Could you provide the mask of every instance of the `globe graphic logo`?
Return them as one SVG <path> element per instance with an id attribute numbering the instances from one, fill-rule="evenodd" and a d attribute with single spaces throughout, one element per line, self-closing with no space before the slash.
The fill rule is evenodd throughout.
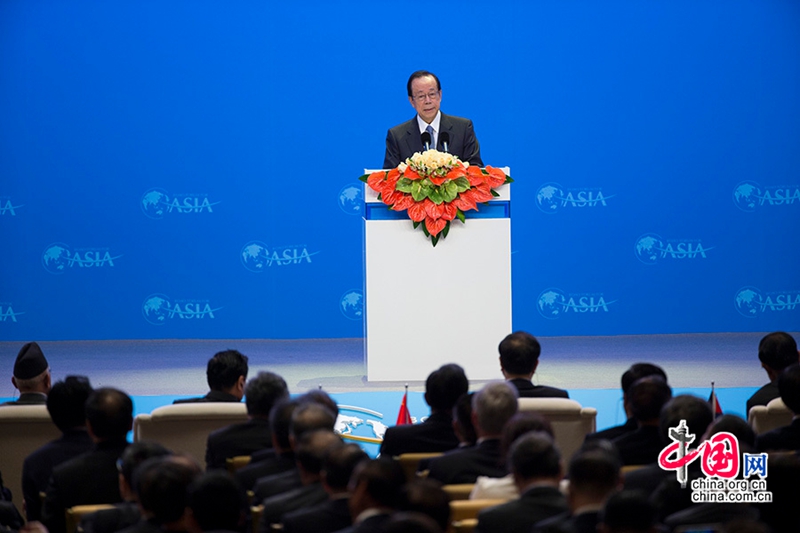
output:
<path id="1" fill-rule="evenodd" d="M 352 215 L 358 215 L 361 213 L 364 199 L 363 192 L 363 185 L 359 184 L 351 183 L 342 188 L 339 193 L 338 200 L 339 207 L 347 214 Z"/>
<path id="2" fill-rule="evenodd" d="M 340 310 L 345 317 L 351 320 L 362 320 L 364 315 L 364 299 L 362 291 L 354 289 L 347 292 L 341 297 L 340 304 Z"/>
<path id="3" fill-rule="evenodd" d="M 62 243 L 53 243 L 46 247 L 42 256 L 42 264 L 47 271 L 53 274 L 63 274 L 69 265 L 71 253 L 69 246 Z"/>
<path id="4" fill-rule="evenodd" d="M 734 301 L 735 306 L 738 312 L 743 316 L 750 318 L 757 318 L 763 310 L 763 306 L 762 303 L 764 299 L 760 289 L 749 286 L 748 287 L 744 287 L 737 291 Z"/>
<path id="5" fill-rule="evenodd" d="M 145 215 L 152 219 L 159 219 L 163 218 L 168 202 L 168 197 L 167 192 L 162 189 L 155 188 L 149 190 L 142 196 L 140 206 Z"/>
<path id="6" fill-rule="evenodd" d="M 763 195 L 761 188 L 756 182 L 750 181 L 744 181 L 736 185 L 733 192 L 733 200 L 736 206 L 743 211 L 748 212 L 752 212 L 756 210 Z"/>
<path id="7" fill-rule="evenodd" d="M 537 191 L 536 202 L 539 209 L 543 212 L 549 214 L 553 214 L 557 212 L 564 197 L 564 193 L 561 185 L 554 183 L 546 183 Z"/>
<path id="8" fill-rule="evenodd" d="M 145 319 L 148 323 L 155 325 L 163 325 L 166 321 L 168 317 L 170 306 L 171 308 L 170 298 L 164 294 L 156 293 L 157 294 L 152 294 L 145 299 L 142 306 L 142 312 Z"/>
<path id="9" fill-rule="evenodd" d="M 537 309 L 542 316 L 547 319 L 557 319 L 564 313 L 567 307 L 567 299 L 564 292 L 557 288 L 548 288 L 541 292 L 537 301 Z"/>
<path id="10" fill-rule="evenodd" d="M 637 240 L 635 246 L 635 255 L 642 263 L 651 265 L 656 263 L 664 248 L 664 244 L 663 241 L 659 235 L 650 233 L 640 236 Z"/>
<path id="11" fill-rule="evenodd" d="M 248 271 L 259 273 L 264 271 L 269 264 L 268 248 L 267 248 L 266 244 L 260 241 L 250 241 L 242 248 L 240 257 L 243 265 Z"/>

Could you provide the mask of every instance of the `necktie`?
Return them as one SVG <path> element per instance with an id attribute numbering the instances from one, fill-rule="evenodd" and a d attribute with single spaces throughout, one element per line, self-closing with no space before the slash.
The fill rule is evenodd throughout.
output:
<path id="1" fill-rule="evenodd" d="M 431 139 L 431 149 L 436 149 L 436 140 L 434 130 L 431 125 L 427 125 L 426 132 L 430 133 Z"/>

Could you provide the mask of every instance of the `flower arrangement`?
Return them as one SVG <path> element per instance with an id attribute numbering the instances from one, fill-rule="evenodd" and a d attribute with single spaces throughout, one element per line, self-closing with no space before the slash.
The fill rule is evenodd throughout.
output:
<path id="1" fill-rule="evenodd" d="M 462 162 L 454 155 L 433 150 L 416 153 L 393 169 L 360 176 L 362 181 L 379 194 L 378 198 L 393 211 L 407 211 L 416 228 L 421 225 L 426 237 L 430 237 L 433 247 L 448 234 L 451 221 L 457 218 L 465 224 L 464 212 L 471 209 L 478 210 L 478 204 L 487 202 L 498 195 L 494 189 L 513 180 L 501 170 L 488 166 L 484 169 Z"/>

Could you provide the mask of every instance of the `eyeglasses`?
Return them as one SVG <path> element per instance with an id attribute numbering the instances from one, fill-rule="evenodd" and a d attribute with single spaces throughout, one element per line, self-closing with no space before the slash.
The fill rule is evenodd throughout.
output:
<path id="1" fill-rule="evenodd" d="M 437 91 L 433 92 L 418 94 L 413 96 L 414 100 L 419 102 L 423 102 L 427 99 L 434 101 L 440 97 L 440 93 Z"/>

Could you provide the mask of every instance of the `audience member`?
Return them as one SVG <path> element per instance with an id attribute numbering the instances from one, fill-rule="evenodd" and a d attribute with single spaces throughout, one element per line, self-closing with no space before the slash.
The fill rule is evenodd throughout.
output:
<path id="1" fill-rule="evenodd" d="M 434 519 L 424 513 L 403 511 L 393 514 L 383 525 L 380 530 L 381 533 L 442 533 L 446 530 L 440 527 Z"/>
<path id="2" fill-rule="evenodd" d="M 240 402 L 244 395 L 245 384 L 248 372 L 248 358 L 236 350 L 227 350 L 216 353 L 208 362 L 206 374 L 208 384 L 210 389 L 209 393 L 202 397 L 175 400 L 173 404 L 207 402 Z"/>
<path id="3" fill-rule="evenodd" d="M 499 345 L 501 371 L 506 379 L 517 389 L 519 397 L 554 397 L 569 398 L 568 392 L 558 388 L 540 385 L 533 385 L 532 378 L 538 366 L 541 349 L 540 344 L 534 336 L 526 332 L 519 331 L 508 335 Z"/>
<path id="4" fill-rule="evenodd" d="M 86 430 L 85 404 L 93 389 L 85 376 L 69 376 L 63 381 L 55 382 L 47 398 L 46 405 L 52 421 L 62 433 L 61 437 L 46 444 L 29 455 L 23 462 L 22 475 L 22 489 L 28 521 L 40 520 L 42 502 L 39 494 L 46 491 L 48 482 L 55 467 L 90 450 L 93 444 L 92 440 Z"/>
<path id="5" fill-rule="evenodd" d="M 450 523 L 450 497 L 443 489 L 441 483 L 431 479 L 418 478 L 409 481 L 404 487 L 403 491 L 404 495 L 401 510 L 405 512 L 420 513 L 433 519 L 442 532 L 447 530 Z"/>
<path id="6" fill-rule="evenodd" d="M 87 431 L 94 443 L 92 450 L 67 461 L 55 467 L 47 488 L 42 510 L 42 521 L 50 533 L 65 533 L 65 510 L 76 505 L 118 503 L 122 501 L 118 480 L 117 461 L 127 446 L 126 437 L 132 426 L 133 416 L 133 405 L 130 397 L 123 392 L 112 388 L 100 388 L 91 393 L 85 405 Z"/>
<path id="7" fill-rule="evenodd" d="M 224 468 L 226 459 L 238 456 L 250 455 L 254 452 L 272 446 L 272 438 L 269 423 L 269 415 L 272 408 L 278 401 L 288 398 L 288 388 L 283 378 L 276 374 L 269 372 L 260 372 L 257 376 L 251 379 L 246 385 L 246 404 L 249 420 L 245 422 L 231 425 L 213 432 L 208 436 L 206 452 L 206 464 L 208 469 L 219 468 Z"/>
<path id="8" fill-rule="evenodd" d="M 800 355 L 795 339 L 789 334 L 785 332 L 774 332 L 762 337 L 758 349 L 758 358 L 770 381 L 753 394 L 746 402 L 747 414 L 754 405 L 766 405 L 772 400 L 779 397 L 777 379 L 782 370 L 793 363 L 798 363 Z"/>
<path id="9" fill-rule="evenodd" d="M 23 405 L 44 404 L 51 387 L 51 376 L 49 364 L 37 342 L 28 342 L 20 349 L 14 365 L 11 381 L 14 387 L 19 391 L 20 395 L 17 400 L 5 403 L 1 405 Z"/>
<path id="10" fill-rule="evenodd" d="M 3 485 L 2 475 L 0 472 L 0 531 L 16 531 L 23 527 L 25 521 L 21 514 L 11 500 L 11 491 Z"/>
<path id="11" fill-rule="evenodd" d="M 498 531 L 528 533 L 536 523 L 567 511 L 567 501 L 558 488 L 562 475 L 561 458 L 551 436 L 544 432 L 532 432 L 522 436 L 514 442 L 509 453 L 508 463 L 516 485 L 520 494 L 519 498 L 498 506 L 482 510 L 478 515 L 478 523 L 475 531 L 488 533 Z"/>
<path id="12" fill-rule="evenodd" d="M 241 532 L 243 528 L 245 519 L 245 509 L 247 504 L 245 494 L 240 485 L 225 472 L 213 471 L 201 475 L 195 479 L 189 487 L 187 499 L 190 512 L 187 522 L 189 533 L 206 533 L 211 532 L 228 533 Z"/>
<path id="13" fill-rule="evenodd" d="M 245 490 L 251 490 L 259 478 L 292 470 L 295 468 L 295 459 L 290 440 L 290 426 L 293 413 L 300 404 L 300 399 L 286 399 L 277 403 L 270 412 L 269 422 L 272 438 L 272 448 L 261 450 L 252 454 L 250 463 L 236 472 L 235 476 L 237 480 Z"/>
<path id="14" fill-rule="evenodd" d="M 800 514 L 798 510 L 798 481 L 800 477 L 800 456 L 796 453 L 770 453 L 768 458 L 767 471 L 767 488 L 772 494 L 772 501 L 755 504 L 760 512 L 761 520 L 772 527 L 772 531 L 777 533 L 784 532 L 800 532 Z"/>
<path id="15" fill-rule="evenodd" d="M 516 388 L 505 382 L 495 382 L 487 384 L 473 399 L 473 420 L 478 438 L 476 446 L 455 449 L 429 461 L 429 477 L 445 484 L 464 483 L 475 483 L 478 476 L 501 477 L 507 474 L 500 448 L 500 439 L 504 425 L 517 412 L 518 406 Z"/>
<path id="16" fill-rule="evenodd" d="M 670 387 L 658 376 L 648 376 L 637 381 L 630 387 L 628 396 L 632 416 L 636 421 L 638 426 L 635 431 L 622 435 L 612 441 L 617 448 L 621 459 L 624 465 L 641 465 L 654 463 L 664 446 L 659 427 L 661 408 L 671 399 L 672 393 Z"/>
<path id="17" fill-rule="evenodd" d="M 794 415 L 792 422 L 787 426 L 774 429 L 758 436 L 756 440 L 756 447 L 759 452 L 768 451 L 791 451 L 800 450 L 800 412 L 800 364 L 794 363 L 783 370 L 778 377 L 777 381 L 780 397 L 786 406 Z"/>
<path id="18" fill-rule="evenodd" d="M 477 441 L 477 436 L 472 419 L 472 403 L 475 392 L 468 392 L 459 397 L 453 409 L 452 422 L 455 434 L 459 442 L 459 447 L 465 447 L 475 445 Z"/>
<path id="19" fill-rule="evenodd" d="M 610 496 L 600 514 L 600 522 L 597 528 L 598 533 L 660 533 L 656 516 L 656 509 L 644 493 L 637 491 L 622 491 Z"/>
<path id="20" fill-rule="evenodd" d="M 649 363 L 635 363 L 627 370 L 622 375 L 621 382 L 623 405 L 627 419 L 625 423 L 619 426 L 615 426 L 586 436 L 586 441 L 597 439 L 601 439 L 612 440 L 625 434 L 635 431 L 638 427 L 636 421 L 631 412 L 628 396 L 628 392 L 633 383 L 644 377 L 651 376 L 658 376 L 662 378 L 666 384 L 668 382 L 666 374 L 662 368 L 656 365 Z"/>
<path id="21" fill-rule="evenodd" d="M 387 458 L 380 458 L 361 462 L 355 469 L 349 483 L 349 490 L 351 494 L 349 504 L 353 525 L 340 531 L 344 533 L 371 533 L 380 531 L 382 525 L 389 520 L 391 514 L 401 508 L 403 504 L 403 495 L 402 488 L 406 481 L 403 469 L 397 461 Z"/>

